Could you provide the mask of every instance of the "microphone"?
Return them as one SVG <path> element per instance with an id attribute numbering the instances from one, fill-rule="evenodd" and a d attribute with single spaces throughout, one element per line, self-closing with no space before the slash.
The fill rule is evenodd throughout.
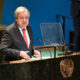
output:
<path id="1" fill-rule="evenodd" d="M 43 44 L 44 44 L 42 40 L 38 37 L 37 40 L 41 41 L 39 42 Z M 41 49 L 40 51 L 40 55 L 41 59 L 42 59 Z"/>
<path id="2" fill-rule="evenodd" d="M 47 41 L 46 37 L 42 38 L 46 41 L 51 45 L 53 44 L 48 40 Z M 50 53 L 51 59 L 52 57 L 52 55 L 50 49 L 48 49 Z"/>
<path id="3" fill-rule="evenodd" d="M 44 44 L 42 40 L 38 37 L 38 40 L 42 43 Z M 50 53 L 51 59 L 52 57 L 52 55 L 50 49 L 48 49 Z"/>
<path id="4" fill-rule="evenodd" d="M 37 40 L 41 41 L 39 42 L 43 44 L 44 44 L 42 40 L 38 37 Z"/>
<path id="5" fill-rule="evenodd" d="M 58 43 L 54 44 L 55 43 L 51 43 L 51 41 L 46 39 L 44 36 L 44 40 L 48 42 L 50 44 L 52 44 L 50 45 L 54 47 L 54 58 L 56 58 L 56 48 L 60 45 Z M 52 54 L 50 52 L 51 56 L 52 58 Z"/>

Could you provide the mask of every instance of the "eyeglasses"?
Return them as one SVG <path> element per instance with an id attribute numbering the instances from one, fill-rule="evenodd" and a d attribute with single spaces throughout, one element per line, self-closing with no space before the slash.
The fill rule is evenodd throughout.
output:
<path id="1" fill-rule="evenodd" d="M 25 20 L 29 19 L 29 16 L 25 17 L 17 17 L 22 20 L 25 19 Z"/>

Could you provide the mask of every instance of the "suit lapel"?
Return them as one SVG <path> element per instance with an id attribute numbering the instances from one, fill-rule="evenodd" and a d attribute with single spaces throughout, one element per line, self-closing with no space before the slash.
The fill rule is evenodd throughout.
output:
<path id="1" fill-rule="evenodd" d="M 15 31 L 16 31 L 16 35 L 17 35 L 19 40 L 23 43 L 27 50 L 27 47 L 22 35 L 21 36 L 21 32 L 19 30 L 18 26 L 14 27 L 16 28 Z"/>
<path id="2" fill-rule="evenodd" d="M 18 28 L 18 26 L 14 27 L 17 28 L 15 30 L 17 34 L 16 34 L 20 40 L 23 40 L 23 38 Z"/>
<path id="3" fill-rule="evenodd" d="M 27 29 L 30 40 L 29 48 L 30 48 L 31 40 L 30 34 L 30 30 L 28 29 L 28 25 L 26 28 Z"/>

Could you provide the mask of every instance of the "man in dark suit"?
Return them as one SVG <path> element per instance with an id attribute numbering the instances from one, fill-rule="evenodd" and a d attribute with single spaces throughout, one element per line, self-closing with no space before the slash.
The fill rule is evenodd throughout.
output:
<path id="1" fill-rule="evenodd" d="M 74 51 L 80 51 L 80 0 L 70 0 L 72 1 L 71 8 L 71 14 L 73 21 L 74 26 L 73 24 L 75 31 L 73 43 L 74 43 L 74 49 L 73 47 Z"/>
<path id="2" fill-rule="evenodd" d="M 32 30 L 30 26 L 29 25 L 29 21 L 30 13 L 28 9 L 24 7 L 20 6 L 22 7 L 18 7 L 15 11 L 15 23 L 11 24 L 9 27 L 8 26 L 4 32 L 3 36 L 1 40 L 0 50 L 4 52 L 6 58 L 5 59 L 9 61 L 14 60 L 26 59 L 30 59 L 32 57 L 30 56 L 40 57 L 40 52 L 36 50 L 33 49 L 33 41 Z M 23 30 L 25 30 L 25 33 L 23 33 Z M 25 38 L 23 37 L 26 36 Z M 27 40 L 27 42 L 25 41 Z M 26 40 L 25 39 L 26 37 Z"/>

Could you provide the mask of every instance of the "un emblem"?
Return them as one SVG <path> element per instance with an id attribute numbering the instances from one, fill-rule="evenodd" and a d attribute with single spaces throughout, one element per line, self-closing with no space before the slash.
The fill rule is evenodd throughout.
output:
<path id="1" fill-rule="evenodd" d="M 64 78 L 71 77 L 74 69 L 74 61 L 73 63 L 72 59 L 65 59 L 61 61 L 60 64 L 60 71 L 62 75 Z"/>

